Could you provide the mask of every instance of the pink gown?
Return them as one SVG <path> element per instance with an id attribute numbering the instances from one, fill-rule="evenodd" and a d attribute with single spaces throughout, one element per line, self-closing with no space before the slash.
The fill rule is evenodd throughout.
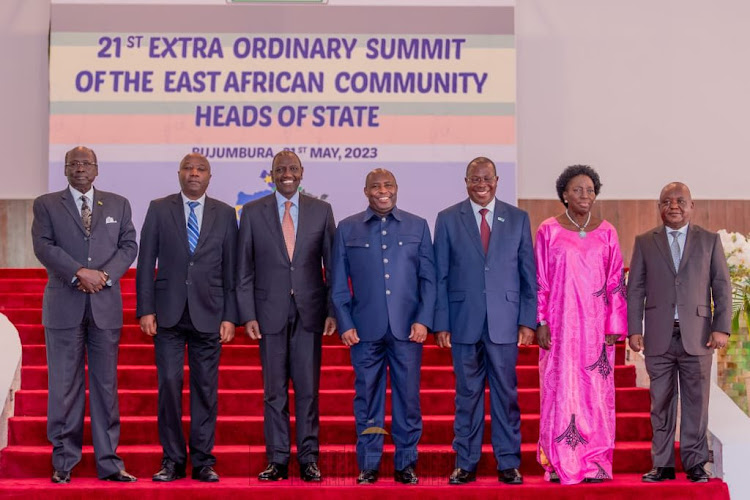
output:
<path id="1" fill-rule="evenodd" d="M 565 230 L 554 217 L 542 222 L 537 232 L 535 250 L 538 286 L 538 320 L 548 321 L 551 337 L 551 350 L 540 349 L 539 364 L 541 397 L 540 433 L 537 458 L 546 471 L 545 479 L 549 480 L 549 471 L 556 471 L 562 484 L 576 484 L 587 478 L 611 479 L 615 439 L 615 421 L 614 346 L 605 346 L 605 334 L 619 334 L 623 340 L 627 333 L 626 294 L 623 261 L 615 228 L 606 221 L 582 238 L 577 231 Z"/>

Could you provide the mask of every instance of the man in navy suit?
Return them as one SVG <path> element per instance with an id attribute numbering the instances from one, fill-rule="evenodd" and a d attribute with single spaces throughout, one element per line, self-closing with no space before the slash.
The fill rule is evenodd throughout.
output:
<path id="1" fill-rule="evenodd" d="M 264 385 L 264 433 L 268 465 L 258 476 L 260 481 L 276 481 L 287 478 L 291 448 L 288 386 L 292 379 L 295 399 L 297 458 L 300 465 L 300 478 L 307 482 L 321 482 L 321 472 L 317 464 L 319 455 L 319 390 L 322 344 L 322 335 L 332 335 L 336 328 L 329 290 L 330 263 L 335 225 L 331 204 L 298 192 L 304 170 L 299 158 L 294 152 L 286 150 L 276 154 L 272 163 L 272 176 L 276 189 L 274 193 L 244 205 L 241 218 L 239 237 L 237 294 L 240 319 L 250 337 L 259 342 Z M 325 268 L 325 281 L 321 265 Z"/>
<path id="2" fill-rule="evenodd" d="M 212 174 L 210 164 L 203 155 L 192 153 L 183 157 L 178 172 L 181 192 L 151 202 L 142 228 L 136 278 L 137 298 L 137 311 L 142 331 L 154 339 L 158 380 L 158 429 L 163 451 L 162 467 L 153 477 L 153 481 L 168 482 L 185 477 L 187 453 L 182 425 L 182 396 L 185 349 L 187 344 L 190 373 L 190 397 L 191 419 L 189 444 L 193 478 L 203 482 L 216 482 L 220 479 L 213 467 L 216 461 L 213 452 L 218 403 L 218 381 L 221 344 L 232 340 L 237 316 L 234 278 L 237 234 L 236 211 L 228 205 L 205 195 Z"/>
<path id="3" fill-rule="evenodd" d="M 449 477 L 449 484 L 463 484 L 476 479 L 476 470 L 481 454 L 484 425 L 484 395 L 486 378 L 490 388 L 491 438 L 498 469 L 498 479 L 507 484 L 522 484 L 522 477 L 518 470 L 521 456 L 520 415 L 517 399 L 517 379 L 515 371 L 519 347 L 533 341 L 537 309 L 537 291 L 535 265 L 528 214 L 495 198 L 498 180 L 494 163 L 488 158 L 480 157 L 471 161 L 467 167 L 465 180 L 469 198 L 440 212 L 436 221 L 435 240 L 438 292 L 435 319 L 436 343 L 442 347 L 451 347 L 456 381 L 456 410 L 453 447 L 457 454 L 455 469 Z"/>
<path id="4" fill-rule="evenodd" d="M 120 432 L 120 420 L 117 393 L 117 357 L 123 317 L 119 280 L 136 257 L 137 248 L 129 201 L 118 195 L 94 189 L 93 183 L 99 171 L 95 152 L 85 147 L 76 147 L 66 153 L 64 171 L 70 185 L 60 192 L 45 194 L 34 200 L 33 211 L 32 238 L 35 255 L 47 269 L 48 281 L 44 294 L 42 320 L 45 330 L 49 376 L 47 436 L 52 444 L 53 483 L 69 483 L 71 469 L 81 460 L 85 409 L 85 391 L 84 354 L 88 357 L 92 438 L 98 475 L 101 479 L 131 483 L 137 479 L 126 472 L 122 460 L 116 453 Z"/>
<path id="5" fill-rule="evenodd" d="M 392 172 L 377 168 L 367 175 L 364 192 L 369 201 L 368 209 L 342 220 L 336 232 L 333 263 L 332 296 L 343 344 L 351 347 L 351 358 L 355 373 L 355 392 L 354 409 L 357 433 L 357 458 L 360 472 L 357 483 L 368 484 L 377 481 L 384 439 L 382 431 L 385 423 L 386 367 L 390 368 L 392 397 L 392 435 L 396 450 L 394 460 L 394 480 L 406 484 L 416 484 L 417 444 L 421 436 L 422 424 L 419 393 L 422 345 L 432 324 L 436 296 L 434 258 L 429 228 L 425 220 L 396 207 L 398 186 Z"/>

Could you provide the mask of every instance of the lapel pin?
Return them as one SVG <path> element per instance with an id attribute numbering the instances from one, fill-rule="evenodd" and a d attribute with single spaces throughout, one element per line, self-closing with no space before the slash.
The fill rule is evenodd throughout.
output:
<path id="1" fill-rule="evenodd" d="M 102 206 L 103 206 L 103 205 L 102 201 L 97 201 L 97 205 Z"/>
<path id="2" fill-rule="evenodd" d="M 505 219 L 501 217 L 498 216 L 497 220 L 499 220 L 501 222 L 505 222 Z"/>

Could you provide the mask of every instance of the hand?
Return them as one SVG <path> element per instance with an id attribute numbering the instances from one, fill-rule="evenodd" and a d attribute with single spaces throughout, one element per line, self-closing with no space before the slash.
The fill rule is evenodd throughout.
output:
<path id="1" fill-rule="evenodd" d="M 245 323 L 245 330 L 249 337 L 253 340 L 260 340 L 262 336 L 259 328 L 259 324 L 256 320 L 252 320 Z"/>
<path id="2" fill-rule="evenodd" d="M 643 339 L 643 335 L 639 334 L 634 334 L 629 337 L 629 343 L 630 349 L 635 352 L 639 352 L 643 350 L 644 346 Z"/>
<path id="3" fill-rule="evenodd" d="M 524 346 L 529 345 L 533 342 L 535 334 L 533 329 L 523 325 L 519 325 L 518 330 L 518 346 Z"/>
<path id="4" fill-rule="evenodd" d="M 142 332 L 152 337 L 157 334 L 156 314 L 148 314 L 140 317 L 139 321 Z"/>
<path id="5" fill-rule="evenodd" d="M 234 323 L 227 321 L 222 321 L 220 325 L 220 343 L 224 344 L 232 341 L 235 335 L 235 327 Z"/>
<path id="6" fill-rule="evenodd" d="M 341 336 L 342 341 L 346 346 L 350 346 L 357 344 L 360 340 L 357 334 L 357 330 L 353 328 L 344 332 Z"/>
<path id="7" fill-rule="evenodd" d="M 327 317 L 325 321 L 323 335 L 325 336 L 329 336 L 333 334 L 336 330 L 336 319 L 333 317 Z"/>
<path id="8" fill-rule="evenodd" d="M 447 331 L 435 332 L 435 340 L 437 345 L 442 348 L 451 348 L 450 336 L 451 338 L 451 333 Z"/>
<path id="9" fill-rule="evenodd" d="M 536 331 L 537 341 L 540 348 L 547 350 L 549 350 L 551 346 L 551 333 L 548 325 L 539 325 Z"/>
<path id="10" fill-rule="evenodd" d="M 620 335 L 618 334 L 605 334 L 605 341 L 606 345 L 611 346 L 613 346 L 620 337 Z"/>
<path id="11" fill-rule="evenodd" d="M 426 340 L 427 334 L 427 327 L 419 323 L 412 324 L 409 339 L 410 341 L 418 343 L 422 343 Z"/>
<path id="12" fill-rule="evenodd" d="M 86 293 L 95 293 L 101 290 L 106 284 L 107 279 L 103 271 L 85 268 L 80 268 L 75 275 L 79 281 L 77 288 Z"/>
<path id="13" fill-rule="evenodd" d="M 713 331 L 710 336 L 709 341 L 706 346 L 712 349 L 720 349 L 726 347 L 727 343 L 729 339 L 729 335 L 723 332 Z"/>

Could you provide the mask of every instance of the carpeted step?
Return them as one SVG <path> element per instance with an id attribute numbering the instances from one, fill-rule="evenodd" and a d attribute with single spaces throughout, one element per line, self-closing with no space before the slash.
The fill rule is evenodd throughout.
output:
<path id="1" fill-rule="evenodd" d="M 219 365 L 219 389 L 249 389 L 262 387 L 261 366 L 231 366 Z M 143 389 L 156 387 L 157 382 L 156 367 L 152 365 L 122 365 L 118 366 L 118 381 L 119 389 Z M 452 366 L 423 366 L 421 370 L 421 389 L 453 389 L 455 384 Z M 343 389 L 352 388 L 354 383 L 354 373 L 352 367 L 338 366 L 322 366 L 321 371 L 321 389 Z M 47 366 L 33 366 L 21 368 L 21 388 L 26 389 L 45 387 L 47 383 Z M 538 368 L 534 366 L 519 366 L 516 370 L 518 378 L 518 387 L 534 388 L 539 386 Z M 635 386 L 635 367 L 631 365 L 617 365 L 614 370 L 616 386 Z M 187 380 L 189 368 L 185 367 L 185 380 Z"/>
<path id="2" fill-rule="evenodd" d="M 217 420 L 216 435 L 216 445 L 230 445 L 240 443 L 252 445 L 264 445 L 263 416 L 219 416 Z M 156 416 L 123 416 L 121 420 L 120 445 L 159 444 Z M 48 444 L 46 437 L 46 416 L 10 418 L 9 445 L 44 446 Z M 346 445 L 354 443 L 356 439 L 354 416 L 331 416 L 325 415 L 320 417 L 320 441 L 328 445 Z M 651 439 L 650 414 L 617 412 L 616 441 L 647 441 Z M 423 430 L 420 445 L 445 444 L 453 435 L 454 415 L 439 415 L 432 412 L 423 416 Z M 523 414 L 521 418 L 521 433 L 523 442 L 532 443 L 537 441 L 539 434 L 539 414 Z M 84 428 L 84 444 L 91 444 L 90 418 L 86 417 Z M 485 429 L 482 440 L 486 444 L 490 443 L 490 417 L 485 415 Z M 183 430 L 188 436 L 190 419 L 183 416 Z M 292 435 L 295 435 L 296 423 L 295 418 L 291 417 Z M 391 418 L 387 416 L 385 430 L 391 430 Z"/>
<path id="3" fill-rule="evenodd" d="M 9 478 L 49 477 L 51 473 L 51 446 L 8 446 L 0 456 L 0 477 Z M 233 445 L 215 447 L 213 453 L 217 459 L 216 470 L 227 477 L 255 477 L 268 464 L 264 446 Z M 356 477 L 358 472 L 354 442 L 349 445 L 322 445 L 319 461 L 323 473 L 331 477 Z M 651 467 L 651 443 L 646 441 L 616 443 L 614 455 L 614 473 L 643 473 Z M 118 454 L 123 458 L 127 470 L 137 476 L 148 477 L 158 470 L 162 457 L 162 448 L 157 445 L 126 445 L 118 447 Z M 419 470 L 426 476 L 447 476 L 454 467 L 456 455 L 449 444 L 439 445 L 423 445 L 419 447 Z M 521 474 L 542 475 L 542 470 L 536 461 L 536 444 L 528 443 L 522 445 Z M 95 471 L 93 447 L 84 445 L 82 461 L 75 469 L 75 475 L 95 477 Z M 491 475 L 496 472 L 496 462 L 490 445 L 483 445 L 481 457 L 477 471 L 479 475 Z M 392 474 L 394 445 L 386 444 L 380 471 L 385 476 Z M 296 462 L 294 449 L 290 464 Z M 682 470 L 678 458 L 677 468 Z"/>
<path id="4" fill-rule="evenodd" d="M 517 500 L 537 500 L 541 498 L 553 498 L 559 500 L 629 500 L 640 497 L 667 500 L 701 499 L 706 500 L 729 500 L 728 485 L 720 480 L 712 480 L 704 484 L 694 484 L 681 477 L 674 481 L 656 484 L 642 483 L 640 474 L 616 474 L 615 480 L 597 484 L 582 484 L 574 486 L 562 486 L 545 482 L 541 476 L 525 475 L 523 487 L 498 484 L 496 476 L 480 476 L 476 482 L 460 486 L 448 486 L 446 473 L 434 476 L 420 475 L 420 484 L 414 487 L 395 483 L 391 477 L 382 474 L 377 484 L 364 486 L 355 484 L 355 476 L 345 478 L 325 477 L 322 483 L 305 483 L 295 476 L 277 483 L 263 483 L 254 478 L 222 476 L 220 483 L 202 483 L 188 479 L 167 483 L 153 483 L 149 474 L 142 476 L 138 482 L 130 484 L 111 483 L 80 476 L 74 470 L 72 483 L 63 486 L 51 484 L 48 478 L 15 480 L 0 480 L 0 490 L 10 497 L 32 500 L 54 498 L 60 500 L 103 497 L 109 500 L 144 500 L 154 498 L 162 500 L 214 500 L 218 498 L 288 500 L 333 500 L 355 498 L 359 500 L 381 500 L 388 497 L 409 500 L 450 498 L 455 499 L 473 499 L 505 498 Z"/>
<path id="5" fill-rule="evenodd" d="M 234 416 L 239 415 L 258 416 L 263 414 L 263 392 L 261 388 L 250 390 L 220 390 L 218 414 L 222 416 Z M 157 390 L 154 388 L 137 390 L 119 390 L 120 411 L 122 416 L 157 415 Z M 338 416 L 347 416 L 353 413 L 354 388 L 334 390 L 322 390 L 319 395 L 321 412 L 325 415 Z M 45 416 L 47 412 L 47 391 L 43 389 L 22 390 L 15 393 L 15 416 Z M 650 402 L 648 389 L 633 387 L 617 387 L 616 392 L 616 411 L 627 412 L 648 411 Z M 451 389 L 422 389 L 420 393 L 423 412 L 427 415 L 437 411 L 450 413 L 454 411 L 455 390 Z M 539 390 L 531 388 L 519 388 L 519 403 L 522 413 L 538 413 L 540 406 Z M 183 393 L 183 414 L 189 415 L 189 393 L 186 389 Z M 294 392 L 292 387 L 290 391 L 290 407 L 294 415 Z M 485 392 L 485 411 L 489 411 L 489 390 Z M 386 409 L 390 413 L 390 390 L 387 390 Z"/>

